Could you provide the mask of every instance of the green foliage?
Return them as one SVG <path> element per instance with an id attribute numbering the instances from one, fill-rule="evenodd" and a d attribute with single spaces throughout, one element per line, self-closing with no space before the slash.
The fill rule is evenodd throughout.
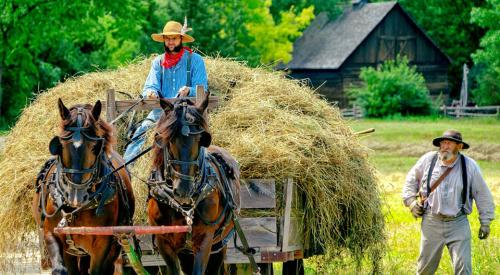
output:
<path id="1" fill-rule="evenodd" d="M 238 58 L 246 61 L 253 66 L 278 60 L 286 62 L 291 60 L 292 44 L 314 17 L 312 6 L 296 9 L 280 10 L 279 15 L 279 20 L 275 21 L 270 13 L 271 1 L 252 0 L 240 1 L 208 0 L 210 1 L 196 0 L 185 1 L 181 0 L 168 1 L 165 10 L 170 11 L 164 16 L 169 20 L 183 21 L 186 15 L 188 19 L 188 25 L 193 28 L 192 34 L 196 40 L 193 45 L 206 54 L 219 54 Z"/>
<path id="2" fill-rule="evenodd" d="M 431 110 L 431 102 L 428 89 L 425 85 L 425 81 L 422 75 L 416 71 L 415 67 L 409 66 L 407 58 L 405 57 L 394 60 L 388 60 L 377 69 L 370 67 L 366 67 L 361 70 L 360 78 L 364 81 L 364 85 L 360 88 L 354 89 L 350 92 L 356 98 L 356 102 L 365 110 L 367 116 L 372 117 L 383 117 L 395 115 L 422 115 L 429 114 Z"/>
<path id="3" fill-rule="evenodd" d="M 484 30 L 477 25 L 470 22 L 471 10 L 475 7 L 481 6 L 486 0 L 474 0 L 462 1 L 458 4 L 456 0 L 400 0 L 402 7 L 410 13 L 420 27 L 424 29 L 434 42 L 452 59 L 452 63 L 449 72 L 451 88 L 455 95 L 459 93 L 462 77 L 462 68 L 464 63 L 472 64 L 471 55 L 479 46 L 479 40 L 484 34 Z"/>
<path id="4" fill-rule="evenodd" d="M 3 0 L 0 5 L 0 118 L 0 127 L 4 127 L 13 121 L 35 92 L 49 88 L 65 77 L 99 68 L 113 68 L 141 53 L 140 39 L 143 32 L 143 26 L 147 24 L 145 13 L 154 5 L 154 0 L 133 1 L 129 0 L 117 2 L 113 1 L 87 1 L 51 0 L 27 1 Z"/>
<path id="5" fill-rule="evenodd" d="M 342 9 L 347 5 L 350 5 L 351 1 L 349 0 L 331 0 L 327 1 L 321 0 L 272 0 L 272 4 L 270 8 L 270 12 L 276 22 L 280 22 L 280 13 L 285 10 L 291 10 L 297 14 L 303 9 L 307 7 L 314 6 L 314 14 L 317 15 L 323 12 L 328 12 L 330 19 L 334 19 L 342 13 Z"/>
<path id="6" fill-rule="evenodd" d="M 476 65 L 476 80 L 478 84 L 478 88 L 472 91 L 473 100 L 480 105 L 500 105 L 500 17 L 500 0 L 487 0 L 487 5 L 481 8 L 473 8 L 471 15 L 471 21 L 488 30 L 480 42 L 481 49 L 478 49 L 472 56 Z"/>

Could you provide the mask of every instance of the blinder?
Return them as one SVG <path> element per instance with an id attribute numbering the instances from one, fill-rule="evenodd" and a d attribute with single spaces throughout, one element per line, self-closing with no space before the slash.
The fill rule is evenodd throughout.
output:
<path id="1" fill-rule="evenodd" d="M 98 144 L 96 149 L 94 153 L 96 154 L 96 160 L 92 166 L 92 167 L 84 169 L 74 169 L 70 168 L 62 167 L 62 160 L 58 160 L 61 164 L 61 170 L 63 174 L 80 174 L 93 173 L 92 177 L 84 184 L 73 184 L 66 176 L 65 178 L 71 183 L 75 186 L 80 185 L 85 185 L 89 182 L 91 182 L 97 173 L 96 172 L 98 169 L 99 164 L 104 145 L 104 138 L 96 136 L 91 136 L 92 129 L 89 127 L 83 127 L 83 115 L 84 109 L 80 107 L 77 110 L 77 127 L 71 126 L 63 128 L 67 131 L 71 132 L 71 134 L 59 138 L 74 143 L 82 142 L 84 138 L 85 139 L 97 142 Z M 60 156 L 61 150 L 61 145 L 58 137 L 54 137 L 51 141 L 49 148 L 52 154 Z"/>
<path id="2" fill-rule="evenodd" d="M 204 171 L 206 155 L 204 147 L 209 147 L 211 140 L 210 134 L 203 129 L 200 124 L 190 121 L 186 118 L 188 106 L 187 102 L 184 101 L 175 105 L 174 109 L 181 107 L 182 108 L 182 114 L 180 118 L 181 135 L 187 137 L 194 135 L 201 134 L 200 143 L 200 149 L 197 158 L 192 161 L 185 161 L 174 159 L 170 153 L 167 144 L 161 144 L 155 137 L 155 145 L 163 150 L 164 164 L 165 174 L 169 179 L 174 175 L 179 178 L 194 183 L 201 181 L 201 175 L 200 171 Z M 184 168 L 187 166 L 191 166 L 196 165 L 197 167 L 195 176 L 187 175 L 177 171 L 172 165 L 178 165 Z M 190 196 L 192 196 L 195 191 L 195 187 L 191 185 Z"/>

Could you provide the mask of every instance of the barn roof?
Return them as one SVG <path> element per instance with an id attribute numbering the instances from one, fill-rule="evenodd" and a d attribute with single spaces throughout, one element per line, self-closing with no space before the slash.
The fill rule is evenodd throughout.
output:
<path id="1" fill-rule="evenodd" d="M 391 2 L 369 3 L 365 4 L 360 7 L 351 7 L 345 10 L 341 16 L 333 21 L 329 21 L 327 13 L 320 13 L 294 44 L 294 48 L 292 60 L 282 68 L 295 69 L 338 69 L 356 49 L 380 23 L 394 7 L 399 6 L 398 2 L 392 1 Z M 432 43 L 435 46 L 439 49 L 436 45 L 402 8 L 401 9 L 408 17 Z M 444 53 L 443 54 L 450 60 Z"/>

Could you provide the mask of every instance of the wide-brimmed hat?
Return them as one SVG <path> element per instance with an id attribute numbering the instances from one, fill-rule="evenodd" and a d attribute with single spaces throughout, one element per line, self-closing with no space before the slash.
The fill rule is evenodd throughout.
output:
<path id="1" fill-rule="evenodd" d="M 168 21 L 164 27 L 162 33 L 156 33 L 151 35 L 152 39 L 155 41 L 160 42 L 164 42 L 165 40 L 164 36 L 169 35 L 181 35 L 182 37 L 182 42 L 186 43 L 195 41 L 195 39 L 189 35 L 186 34 L 186 32 L 191 30 L 192 29 L 187 27 L 187 20 L 185 20 L 184 25 L 182 25 L 178 22 L 174 21 Z"/>
<path id="2" fill-rule="evenodd" d="M 443 140 L 450 140 L 458 143 L 462 143 L 463 145 L 463 149 L 467 149 L 469 148 L 469 144 L 468 144 L 462 140 L 462 136 L 460 132 L 453 130 L 447 130 L 441 135 L 443 136 L 438 137 L 433 140 L 433 145 L 439 147 L 440 147 L 440 142 Z"/>

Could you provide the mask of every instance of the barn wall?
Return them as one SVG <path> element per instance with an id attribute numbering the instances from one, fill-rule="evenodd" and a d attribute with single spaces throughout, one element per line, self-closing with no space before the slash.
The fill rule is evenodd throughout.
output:
<path id="1" fill-rule="evenodd" d="M 343 90 L 342 85 L 342 79 L 340 74 L 338 70 L 294 70 L 289 76 L 294 79 L 303 79 L 307 81 L 310 86 L 314 89 L 318 89 L 318 92 L 326 99 L 330 102 L 342 106 L 347 106 L 347 100 L 343 94 L 344 93 L 338 92 Z"/>
<path id="2" fill-rule="evenodd" d="M 442 93 L 447 97 L 449 93 L 449 86 L 447 72 L 449 63 L 445 55 L 441 53 L 397 5 L 344 63 L 339 70 L 310 70 L 294 71 L 292 75 L 296 78 L 310 78 L 313 87 L 317 87 L 324 83 L 318 90 L 322 94 L 330 101 L 338 101 L 340 107 L 346 107 L 348 103 L 346 92 L 354 86 L 358 86 L 362 83 L 359 78 L 359 72 L 362 67 L 370 66 L 374 67 L 388 59 L 393 59 L 399 54 L 407 56 L 412 64 L 417 66 L 417 70 L 422 73 L 432 96 Z"/>

